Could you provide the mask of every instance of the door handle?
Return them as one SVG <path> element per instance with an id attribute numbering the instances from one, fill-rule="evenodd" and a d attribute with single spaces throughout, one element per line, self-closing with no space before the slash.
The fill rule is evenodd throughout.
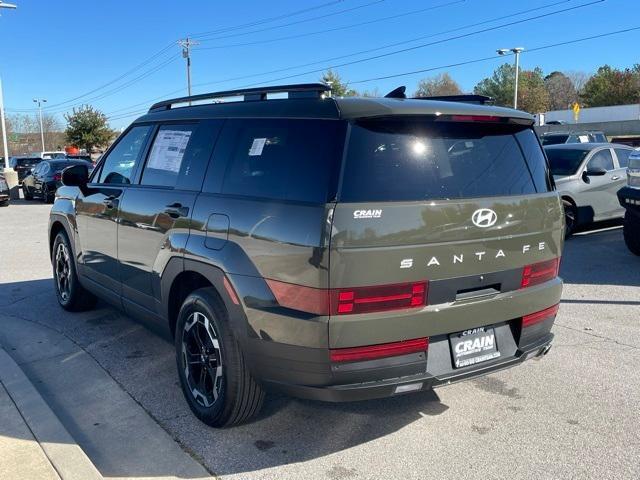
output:
<path id="1" fill-rule="evenodd" d="M 188 217 L 189 207 L 183 207 L 181 203 L 176 202 L 166 206 L 164 213 L 175 219 L 182 217 Z"/>
<path id="2" fill-rule="evenodd" d="M 611 177 L 611 180 L 614 181 L 619 180 L 621 177 L 617 175 L 615 175 Z"/>

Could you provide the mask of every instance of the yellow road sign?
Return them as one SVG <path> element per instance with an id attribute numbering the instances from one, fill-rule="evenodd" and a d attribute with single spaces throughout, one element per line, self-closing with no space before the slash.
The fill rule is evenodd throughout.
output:
<path id="1" fill-rule="evenodd" d="M 580 105 L 576 102 L 575 101 L 572 108 L 574 116 L 574 121 L 577 122 L 579 117 L 580 109 L 581 111 Z"/>

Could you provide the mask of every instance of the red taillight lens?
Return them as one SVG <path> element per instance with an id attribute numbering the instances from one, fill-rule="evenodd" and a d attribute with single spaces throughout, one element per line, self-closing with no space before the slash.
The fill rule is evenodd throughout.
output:
<path id="1" fill-rule="evenodd" d="M 329 315 L 329 291 L 325 289 L 319 289 L 267 279 L 265 280 L 273 293 L 276 299 L 281 306 L 318 315 Z"/>
<path id="2" fill-rule="evenodd" d="M 427 282 L 412 283 L 341 289 L 332 292 L 332 313 L 339 315 L 361 313 L 368 313 L 380 311 L 421 307 L 426 304 Z"/>
<path id="3" fill-rule="evenodd" d="M 414 353 L 424 352 L 428 349 L 429 339 L 426 337 L 398 342 L 359 347 L 334 349 L 330 350 L 330 358 L 332 362 L 344 362 L 369 360 Z"/>
<path id="4" fill-rule="evenodd" d="M 556 277 L 558 274 L 560 259 L 556 258 L 551 260 L 528 265 L 524 267 L 522 275 L 521 288 L 524 288 L 540 284 Z"/>
<path id="5" fill-rule="evenodd" d="M 56 181 L 61 181 L 62 177 L 61 173 L 56 173 L 55 175 L 54 173 L 53 180 Z"/>
<path id="6" fill-rule="evenodd" d="M 541 311 L 532 314 L 526 315 L 522 317 L 522 327 L 528 327 L 541 322 L 550 318 L 555 317 L 559 309 L 559 304 L 558 304 Z"/>
<path id="7" fill-rule="evenodd" d="M 452 115 L 452 121 L 467 122 L 499 122 L 502 118 L 497 116 L 477 115 Z"/>
<path id="8" fill-rule="evenodd" d="M 281 306 L 318 315 L 340 315 L 360 313 L 368 313 L 389 310 L 416 308 L 426 305 L 428 281 L 378 286 L 337 289 L 319 289 L 267 279 L 265 280 L 273 293 L 277 301 Z"/>

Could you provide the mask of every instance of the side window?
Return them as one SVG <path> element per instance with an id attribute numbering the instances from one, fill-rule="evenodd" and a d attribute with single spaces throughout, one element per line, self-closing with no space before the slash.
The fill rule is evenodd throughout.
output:
<path id="1" fill-rule="evenodd" d="M 201 126 L 194 124 L 188 125 L 164 125 L 160 127 L 152 145 L 142 176 L 141 184 L 145 185 L 160 186 L 173 188 L 177 186 L 180 178 L 187 177 L 198 173 L 197 169 L 192 169 L 192 164 L 204 155 L 208 156 L 211 150 L 213 139 L 211 135 L 203 135 Z"/>
<path id="2" fill-rule="evenodd" d="M 38 166 L 39 170 L 38 173 L 42 175 L 47 175 L 45 174 L 49 173 L 50 167 L 48 163 L 43 163 Z"/>
<path id="3" fill-rule="evenodd" d="M 136 126 L 131 129 L 122 139 L 120 139 L 114 148 L 108 155 L 103 164 L 98 183 L 111 184 L 130 184 L 132 180 L 132 176 L 134 172 L 134 168 L 139 158 L 148 136 L 152 128 L 151 126 Z"/>
<path id="4" fill-rule="evenodd" d="M 589 170 L 600 169 L 604 169 L 608 171 L 613 170 L 614 168 L 613 158 L 609 149 L 608 148 L 596 152 L 589 162 L 587 168 Z"/>
<path id="5" fill-rule="evenodd" d="M 618 160 L 620 168 L 627 168 L 629 163 L 629 157 L 632 151 L 632 150 L 623 149 L 619 148 L 617 148 L 613 150 L 615 150 Z"/>
<path id="6" fill-rule="evenodd" d="M 539 142 L 536 137 L 535 132 L 531 129 L 526 129 L 516 134 L 517 141 L 519 143 L 532 176 L 537 192 L 546 192 L 550 190 L 549 172 L 546 160 Z"/>
<path id="7" fill-rule="evenodd" d="M 328 120 L 270 120 L 228 120 L 221 138 L 232 144 L 229 150 L 229 161 L 224 178 L 222 192 L 228 194 L 310 202 L 315 203 L 324 203 L 335 194 L 338 172 L 347 123 Z"/>

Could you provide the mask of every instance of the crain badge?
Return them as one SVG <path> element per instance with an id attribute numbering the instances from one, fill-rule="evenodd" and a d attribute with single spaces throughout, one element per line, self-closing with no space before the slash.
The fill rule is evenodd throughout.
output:
<path id="1" fill-rule="evenodd" d="M 369 209 L 367 210 L 355 210 L 353 213 L 353 218 L 356 219 L 364 219 L 377 218 L 381 218 L 382 214 L 382 210 L 380 209 Z"/>
<path id="2" fill-rule="evenodd" d="M 472 216 L 472 221 L 477 227 L 484 228 L 490 227 L 494 225 L 497 221 L 497 216 L 496 212 L 490 209 L 486 208 L 482 208 L 475 211 Z"/>

